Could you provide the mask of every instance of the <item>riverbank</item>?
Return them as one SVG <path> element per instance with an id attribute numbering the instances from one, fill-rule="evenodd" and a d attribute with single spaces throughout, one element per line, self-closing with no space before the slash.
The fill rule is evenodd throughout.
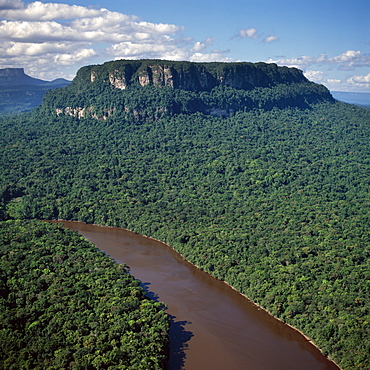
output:
<path id="1" fill-rule="evenodd" d="M 197 270 L 200 275 L 200 280 L 207 281 L 209 280 L 207 288 L 203 288 L 201 296 L 207 294 L 207 291 L 212 289 L 216 286 L 223 294 L 230 298 L 229 296 L 233 296 L 232 299 L 247 310 L 252 317 L 251 321 L 246 324 L 243 331 L 248 332 L 253 325 L 255 325 L 256 320 L 261 320 L 262 324 L 262 328 L 257 329 L 264 331 L 266 326 L 273 330 L 273 333 L 267 334 L 268 339 L 264 338 L 260 339 L 260 342 L 267 341 L 264 347 L 271 347 L 275 345 L 280 348 L 276 349 L 274 354 L 280 359 L 281 353 L 280 343 L 275 343 L 271 344 L 271 336 L 280 336 L 277 342 L 291 341 L 294 337 L 301 348 L 305 351 L 311 351 L 316 354 L 313 356 L 323 357 L 318 360 L 320 364 L 323 360 L 325 363 L 324 367 L 318 367 L 314 364 L 309 365 L 308 369 L 322 368 L 325 369 L 339 369 L 339 367 L 331 360 L 325 357 L 314 343 L 305 335 L 297 329 L 290 325 L 275 317 L 264 308 L 253 302 L 246 296 L 241 293 L 231 286 L 226 282 L 217 279 L 197 266 L 186 260 L 183 255 L 174 250 L 171 246 L 155 238 L 138 234 L 126 229 L 113 227 L 103 227 L 96 225 L 88 225 L 75 222 L 73 224 L 75 229 L 80 229 L 79 232 L 90 240 L 91 235 L 85 235 L 90 233 L 87 230 L 91 228 L 97 230 L 98 233 L 105 233 L 103 238 L 99 237 L 98 238 L 101 244 L 112 243 L 115 245 L 113 251 L 106 251 L 113 258 L 117 260 L 111 253 L 121 253 L 121 251 L 126 249 L 126 246 L 119 241 L 112 242 L 112 238 L 117 234 L 117 239 L 124 237 L 122 233 L 123 232 L 129 233 L 130 237 L 135 239 L 135 242 L 144 243 L 150 243 L 149 249 L 145 253 L 153 254 L 153 247 L 159 245 L 171 252 L 171 256 L 175 256 L 178 263 L 173 269 L 172 273 L 166 271 L 166 277 L 160 283 L 158 287 L 159 290 L 163 289 L 166 285 L 170 285 L 178 280 L 178 286 L 174 284 L 173 289 L 180 291 L 183 289 L 184 282 L 179 280 L 179 274 L 180 264 L 190 266 L 191 274 L 195 274 L 193 270 Z M 202 303 L 196 302 L 197 307 L 190 310 L 187 308 L 185 314 L 180 319 L 184 318 L 186 322 L 193 321 L 195 324 L 186 324 L 185 326 L 192 330 L 196 324 L 195 322 L 200 317 L 194 318 L 194 311 L 207 312 L 208 315 L 219 314 L 211 312 L 213 309 L 212 305 L 217 305 L 221 303 L 225 300 L 225 296 L 218 296 L 217 299 L 212 298 L 210 303 Z M 133 264 L 136 263 L 138 258 L 142 264 L 142 256 L 137 257 L 135 258 L 129 253 L 128 255 L 119 257 L 125 263 L 129 265 L 134 276 L 142 280 L 144 284 L 148 284 L 152 288 L 151 291 L 158 291 L 154 287 L 155 283 L 150 281 L 146 271 L 138 270 L 132 267 L 131 262 L 128 262 L 128 258 L 134 258 Z M 158 293 L 160 301 L 170 300 L 170 306 L 176 306 L 173 315 L 180 318 L 178 314 L 179 310 L 178 305 L 178 300 L 184 299 L 182 295 L 175 297 L 171 296 L 167 299 L 163 297 Z M 217 346 L 218 337 L 207 337 L 208 333 L 203 331 L 201 334 L 197 333 L 187 344 L 191 347 L 192 343 L 196 343 L 196 338 L 207 338 L 208 342 L 212 342 Z M 192 281 L 187 288 L 191 289 L 190 292 L 183 290 L 184 295 L 188 297 L 185 301 L 184 305 L 188 306 L 190 301 L 195 301 L 194 290 L 194 281 Z M 239 330 L 240 322 L 244 317 L 235 323 L 236 327 L 235 331 L 230 335 L 229 340 L 235 342 L 235 340 L 239 340 L 239 336 L 245 334 Z M 246 338 L 246 345 L 239 350 L 244 352 L 246 346 L 252 347 L 251 340 L 255 341 L 259 334 L 255 331 L 252 330 L 253 333 L 252 338 Z M 217 320 L 221 321 L 230 320 L 223 311 Z M 218 333 L 223 333 L 220 335 L 225 336 L 224 329 L 214 328 L 213 325 L 209 331 L 213 330 Z M 144 269 L 152 267 L 153 262 L 151 261 Z M 240 311 L 235 314 L 233 312 L 230 316 L 236 316 L 240 315 Z M 65 223 L 64 219 L 56 221 L 57 222 Z M 305 363 L 313 360 L 305 358 Z M 223 306 L 221 310 L 229 312 Z M 148 242 L 142 242 L 142 238 L 147 241 Z M 165 265 L 169 263 L 166 258 Z M 259 352 L 259 348 L 253 351 Z M 137 274 L 144 274 L 142 277 Z M 220 288 L 221 284 L 224 288 Z M 230 326 L 229 322 L 226 326 Z M 292 334 L 293 330 L 296 334 Z M 238 369 L 237 365 L 234 369 Z M 96 238 L 96 235 L 91 238 Z M 234 292 L 231 295 L 230 291 Z M 186 354 L 189 358 L 189 353 Z M 156 256 L 150 255 L 154 258 Z M 306 352 L 303 354 L 307 356 Z M 303 369 L 305 367 L 299 367 Z M 102 248 L 98 245 L 101 250 Z M 240 307 L 237 308 L 239 311 Z M 248 306 L 247 308 L 243 306 Z M 263 350 L 265 353 L 265 348 Z M 258 364 L 254 366 L 259 366 Z"/>
<path id="2" fill-rule="evenodd" d="M 252 300 L 247 296 L 239 291 L 231 285 L 226 281 L 218 279 L 205 270 L 201 267 L 192 263 L 185 258 L 185 256 L 178 252 L 172 247 L 164 242 L 157 239 L 149 236 L 135 233 L 149 239 L 156 241 L 164 245 L 169 248 L 175 252 L 187 263 L 202 271 L 207 274 L 212 278 L 226 285 L 233 290 L 238 294 L 253 304 L 257 309 L 262 310 L 275 319 L 286 325 L 301 335 L 310 343 L 322 353 L 322 355 L 335 365 L 339 370 L 343 370 L 331 358 L 324 355 L 322 351 L 314 342 L 314 341 L 305 334 L 300 330 L 292 325 L 282 320 L 278 317 L 274 315 L 268 310 Z M 133 232 L 133 231 L 126 229 L 124 230 L 128 231 Z"/>

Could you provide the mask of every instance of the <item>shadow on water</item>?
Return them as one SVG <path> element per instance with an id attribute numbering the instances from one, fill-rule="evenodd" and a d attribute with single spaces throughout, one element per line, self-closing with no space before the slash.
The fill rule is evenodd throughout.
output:
<path id="1" fill-rule="evenodd" d="M 153 292 L 149 289 L 149 286 L 152 284 L 148 282 L 140 282 L 140 286 L 144 289 L 145 293 L 145 296 L 157 302 L 160 302 L 159 297 L 157 293 Z"/>
<path id="2" fill-rule="evenodd" d="M 176 321 L 176 316 L 169 315 L 170 323 L 169 337 L 170 341 L 170 351 L 169 362 L 166 370 L 176 370 L 183 369 L 185 362 L 186 355 L 186 351 L 188 347 L 188 342 L 194 335 L 192 332 L 185 329 L 186 324 L 187 325 L 192 323 L 188 321 Z M 145 292 L 147 297 L 155 301 L 159 302 L 159 296 L 154 292 L 150 291 L 149 286 L 152 285 L 148 282 L 143 282 L 139 285 L 141 285 Z"/>
<path id="3" fill-rule="evenodd" d="M 167 370 L 174 370 L 183 369 L 185 361 L 186 355 L 186 351 L 188 347 L 188 341 L 192 338 L 194 334 L 192 332 L 185 330 L 185 325 L 192 323 L 188 321 L 176 321 L 176 316 L 169 315 L 171 324 L 169 332 L 170 342 L 170 356 L 168 365 Z"/>

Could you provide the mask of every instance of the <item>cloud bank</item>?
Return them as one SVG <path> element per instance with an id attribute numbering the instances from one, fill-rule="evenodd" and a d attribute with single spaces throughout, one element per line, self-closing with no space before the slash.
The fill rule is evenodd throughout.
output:
<path id="1" fill-rule="evenodd" d="M 272 62 L 285 65 L 299 68 L 304 69 L 308 68 L 314 65 L 328 65 L 337 66 L 339 69 L 351 71 L 359 67 L 370 67 L 370 54 L 364 54 L 360 51 L 348 50 L 336 56 L 330 58 L 326 54 L 322 54 L 316 57 L 308 56 L 303 56 L 295 58 L 290 58 L 270 59 L 269 62 Z"/>
<path id="2" fill-rule="evenodd" d="M 0 0 L 0 68 L 13 67 L 27 67 L 27 71 L 40 78 L 51 79 L 62 76 L 55 76 L 55 65 L 60 64 L 70 67 L 71 78 L 81 65 L 113 59 L 129 59 L 152 58 L 178 60 L 191 60 L 195 61 L 210 60 L 227 61 L 231 59 L 226 56 L 228 51 L 207 51 L 214 41 L 211 37 L 203 41 L 196 41 L 190 38 L 186 38 L 182 36 L 183 27 L 172 24 L 145 22 L 136 16 L 110 11 L 104 8 L 94 9 L 81 6 L 56 3 L 44 3 L 37 1 L 25 5 L 21 0 Z"/>
<path id="3" fill-rule="evenodd" d="M 0 10 L 19 9 L 23 7 L 23 4 L 21 0 L 0 0 Z"/>
<path id="4" fill-rule="evenodd" d="M 339 70 L 340 71 L 354 71 L 359 68 L 366 67 L 370 67 L 370 54 L 362 53 L 361 51 L 351 50 L 347 50 L 338 55 L 329 58 L 325 53 L 315 57 L 311 56 L 303 56 L 292 58 L 269 59 L 268 62 L 291 67 L 295 67 L 303 70 L 307 78 L 315 82 L 325 84 L 330 90 L 359 91 L 370 88 L 370 74 L 348 76 L 342 79 L 330 78 L 322 71 L 312 70 L 312 68 L 325 66 L 326 68 Z"/>
<path id="5" fill-rule="evenodd" d="M 205 62 L 218 61 L 235 61 L 230 49 L 219 50 L 214 46 L 219 40 L 209 37 L 204 40 L 197 40 L 184 36 L 185 30 L 181 25 L 147 22 L 134 15 L 130 15 L 104 9 L 58 3 L 36 1 L 25 4 L 22 0 L 0 0 L 0 68 L 14 67 L 25 68 L 27 73 L 35 77 L 50 80 L 60 77 L 72 79 L 79 68 L 89 64 L 98 64 L 115 59 L 141 59 L 148 58 Z M 262 61 L 300 68 L 310 80 L 324 84 L 332 90 L 358 90 L 363 91 L 370 88 L 368 69 L 370 65 L 370 55 L 357 50 L 350 49 L 334 56 L 328 56 L 325 52 L 316 56 L 304 55 L 296 57 L 285 57 L 267 58 Z M 259 47 L 280 41 L 278 46 L 285 47 L 277 35 L 261 32 L 253 27 L 239 29 L 229 40 L 231 47 L 236 40 L 240 49 L 240 43 L 253 45 L 248 54 L 254 59 L 254 51 L 257 41 Z M 239 50 L 233 50 L 236 56 Z"/>

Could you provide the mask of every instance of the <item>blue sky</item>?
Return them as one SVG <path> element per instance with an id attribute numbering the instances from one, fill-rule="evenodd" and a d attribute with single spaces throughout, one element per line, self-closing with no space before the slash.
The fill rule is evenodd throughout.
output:
<path id="1" fill-rule="evenodd" d="M 72 79 L 80 67 L 90 64 L 99 64 L 109 60 L 153 58 L 176 60 L 206 61 L 263 61 L 300 68 L 310 80 L 326 85 L 332 91 L 370 92 L 370 4 L 368 0 L 337 1 L 331 0 L 320 1 L 264 0 L 116 0 L 98 1 L 88 0 L 40 1 L 0 0 L 0 68 L 23 67 L 28 75 L 48 80 L 61 77 Z"/>

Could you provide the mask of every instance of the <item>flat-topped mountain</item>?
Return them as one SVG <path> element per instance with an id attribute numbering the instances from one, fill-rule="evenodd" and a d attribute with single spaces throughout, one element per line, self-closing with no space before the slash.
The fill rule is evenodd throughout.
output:
<path id="1" fill-rule="evenodd" d="M 308 82 L 301 71 L 295 68 L 279 67 L 275 64 L 241 62 L 237 63 L 221 63 L 217 62 L 205 63 L 181 62 L 158 60 L 141 60 L 137 61 L 127 60 L 120 60 L 99 65 L 84 67 L 78 72 L 76 80 L 87 80 L 91 82 L 102 81 L 108 82 L 116 88 L 125 89 L 131 85 L 138 85 L 145 86 L 149 85 L 162 86 L 195 91 L 208 91 L 218 86 L 225 86 L 238 89 L 248 90 L 258 87 L 267 87 L 283 83 L 295 83 Z"/>
<path id="2" fill-rule="evenodd" d="M 5 85 L 12 86 L 24 85 L 35 86 L 51 86 L 55 85 L 58 87 L 62 87 L 68 85 L 70 81 L 60 78 L 56 79 L 52 81 L 47 81 L 39 79 L 34 78 L 24 73 L 24 68 L 6 68 L 4 69 L 0 69 L 0 87 Z"/>
<path id="3" fill-rule="evenodd" d="M 257 63 L 220 63 L 216 62 L 208 63 L 180 62 L 159 60 L 121 60 L 81 68 L 73 81 L 67 88 L 48 94 L 43 107 L 58 115 L 65 114 L 77 117 L 90 117 L 105 119 L 113 114 L 133 114 L 137 117 L 159 117 L 168 114 L 201 112 L 207 114 L 226 116 L 236 112 L 258 108 L 267 109 L 291 107 L 308 108 L 311 104 L 322 101 L 334 101 L 329 91 L 322 85 L 315 84 L 306 79 L 301 70 L 295 68 L 279 67 L 275 64 Z"/>
<path id="4" fill-rule="evenodd" d="M 34 78 L 26 74 L 25 73 L 23 68 L 6 68 L 0 70 L 0 115 L 10 115 L 29 111 L 41 104 L 44 94 L 49 90 L 64 87 L 71 83 L 70 81 L 60 78 L 50 81 L 46 81 Z"/>
<path id="5" fill-rule="evenodd" d="M 0 69 L 0 85 L 9 84 L 17 84 L 21 82 L 27 82 L 31 80 L 36 82 L 37 81 L 42 81 L 40 80 L 34 79 L 24 73 L 24 69 L 22 68 L 7 68 L 3 69 Z"/>

